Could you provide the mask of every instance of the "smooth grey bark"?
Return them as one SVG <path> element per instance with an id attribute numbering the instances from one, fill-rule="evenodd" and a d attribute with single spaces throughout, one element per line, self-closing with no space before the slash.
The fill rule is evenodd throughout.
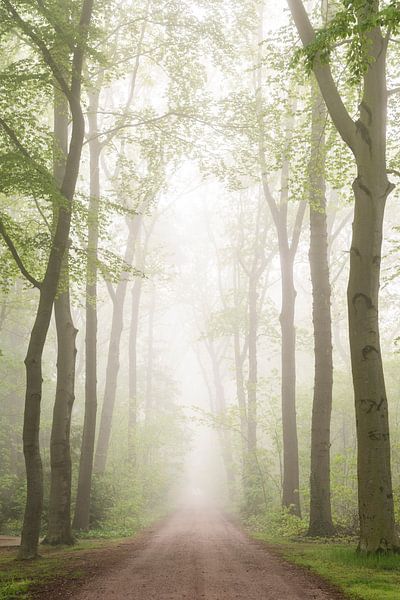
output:
<path id="1" fill-rule="evenodd" d="M 108 357 L 106 371 L 106 378 L 100 424 L 94 463 L 94 472 L 102 475 L 105 471 L 110 438 L 111 434 L 112 421 L 117 389 L 118 376 L 120 364 L 119 358 L 120 352 L 120 344 L 123 328 L 123 314 L 128 282 L 128 274 L 123 274 L 122 278 L 117 285 L 113 299 L 113 311 L 109 344 Z M 127 221 L 129 230 L 125 253 L 124 260 L 127 265 L 132 265 L 136 240 L 140 221 L 137 217 Z"/>
<path id="2" fill-rule="evenodd" d="M 316 56 L 313 69 L 330 115 L 340 135 L 354 153 L 357 169 L 357 176 L 353 184 L 355 203 L 348 289 L 348 312 L 358 449 L 358 500 L 360 523 L 359 551 L 369 553 L 400 551 L 400 541 L 395 525 L 392 480 L 388 407 L 380 343 L 378 305 L 379 299 L 380 271 L 384 211 L 387 198 L 394 186 L 388 180 L 386 158 L 387 91 L 386 76 L 386 59 L 389 36 L 383 36 L 380 28 L 376 27 L 366 32 L 370 62 L 363 79 L 363 88 L 358 119 L 355 123 L 348 113 L 334 81 L 329 65 L 322 64 Z M 315 33 L 301 0 L 287 0 L 303 45 L 307 46 L 313 41 Z M 376 15 L 380 5 L 377 0 L 373 0 L 359 9 L 358 17 L 361 25 Z"/>
<path id="3" fill-rule="evenodd" d="M 331 293 L 328 251 L 328 239 L 326 205 L 325 162 L 326 158 L 325 131 L 327 112 L 324 101 L 315 81 L 312 85 L 313 106 L 312 113 L 311 147 L 309 173 L 310 233 L 310 244 L 309 257 L 313 297 L 313 309 L 314 349 L 315 364 L 311 438 L 310 501 L 310 510 L 308 536 L 324 537 L 333 535 L 335 530 L 332 522 L 330 468 L 330 432 L 332 405 L 333 371 L 331 313 Z"/>
<path id="4" fill-rule="evenodd" d="M 88 215 L 88 234 L 86 272 L 86 301 L 85 305 L 86 321 L 85 350 L 85 406 L 77 491 L 73 524 L 73 530 L 88 530 L 90 526 L 90 507 L 97 413 L 97 332 L 98 327 L 97 310 L 98 251 L 99 233 L 100 174 L 100 158 L 102 146 L 99 140 L 98 111 L 100 92 L 100 85 L 89 94 L 88 124 L 90 163 L 90 195 Z"/>
<path id="5" fill-rule="evenodd" d="M 39 440 L 41 399 L 42 395 L 42 357 L 60 277 L 65 251 L 68 245 L 71 220 L 71 204 L 73 200 L 79 170 L 84 134 L 84 119 L 81 106 L 81 77 L 88 30 L 91 20 L 94 0 L 83 0 L 79 25 L 78 42 L 72 54 L 71 84 L 68 85 L 51 53 L 27 21 L 23 19 L 8 0 L 4 0 L 4 7 L 24 35 L 33 43 L 52 72 L 63 93 L 67 97 L 72 118 L 72 129 L 64 176 L 60 191 L 61 198 L 58 216 L 43 280 L 38 286 L 40 291 L 38 307 L 30 338 L 25 362 L 26 370 L 26 389 L 23 434 L 23 445 L 27 479 L 27 495 L 19 554 L 20 559 L 31 559 L 37 557 L 43 499 L 43 476 Z"/>

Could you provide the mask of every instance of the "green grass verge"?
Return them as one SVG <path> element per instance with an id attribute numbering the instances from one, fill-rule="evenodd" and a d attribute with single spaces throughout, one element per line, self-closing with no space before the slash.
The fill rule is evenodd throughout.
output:
<path id="1" fill-rule="evenodd" d="M 272 540 L 261 534 L 256 534 L 254 537 L 268 542 L 274 546 L 280 554 L 290 562 L 302 566 L 319 575 L 342 590 L 348 598 L 356 600 L 400 600 L 400 556 L 394 555 L 365 556 L 357 554 L 353 544 L 334 542 L 328 542 L 324 543 L 307 541 L 286 542 L 277 544 L 276 540 Z"/>
<path id="2" fill-rule="evenodd" d="M 0 548 L 0 600 L 30 599 L 30 591 L 38 586 L 43 585 L 59 578 L 68 579 L 77 579 L 85 575 L 80 564 L 79 555 L 103 548 L 111 547 L 121 541 L 120 539 L 109 540 L 94 540 L 83 540 L 73 546 L 56 547 L 40 546 L 40 552 L 41 558 L 33 561 L 17 561 L 17 548 Z"/>

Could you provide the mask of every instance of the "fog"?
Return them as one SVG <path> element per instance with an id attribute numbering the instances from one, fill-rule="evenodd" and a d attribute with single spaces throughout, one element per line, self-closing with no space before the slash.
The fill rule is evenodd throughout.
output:
<path id="1" fill-rule="evenodd" d="M 51 545 L 73 544 L 78 538 L 127 537 L 188 507 L 211 506 L 222 515 L 238 518 L 248 529 L 277 537 L 347 535 L 368 553 L 397 551 L 400 478 L 399 338 L 398 217 L 398 49 L 390 40 L 384 66 L 371 37 L 381 34 L 372 22 L 392 29 L 387 10 L 356 28 L 362 15 L 346 3 L 307 2 L 304 15 L 296 2 L 166 1 L 66 2 L 43 3 L 2 3 L 0 130 L 0 217 L 2 285 L 0 292 L 0 372 L 2 377 L 0 435 L 0 534 L 17 537 L 22 529 L 21 558 L 36 558 L 41 537 Z"/>

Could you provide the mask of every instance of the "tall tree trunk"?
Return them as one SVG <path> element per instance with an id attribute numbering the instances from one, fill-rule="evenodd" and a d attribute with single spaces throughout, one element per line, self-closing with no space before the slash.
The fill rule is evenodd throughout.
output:
<path id="1" fill-rule="evenodd" d="M 145 410 L 144 421 L 146 438 L 144 443 L 143 464 L 147 465 L 148 464 L 151 451 L 151 440 L 147 439 L 147 435 L 149 430 L 149 426 L 151 422 L 153 410 L 153 393 L 154 359 L 154 324 L 156 300 L 155 290 L 153 283 L 151 291 L 148 321 L 148 334 L 147 338 L 148 342 L 146 372 L 145 395 Z"/>
<path id="2" fill-rule="evenodd" d="M 147 357 L 146 376 L 145 399 L 145 418 L 146 422 L 150 420 L 153 403 L 153 392 L 154 348 L 154 324 L 156 303 L 156 299 L 154 286 L 153 284 L 150 296 L 150 302 L 148 320 L 148 334 L 147 338 L 148 342 Z"/>
<path id="3" fill-rule="evenodd" d="M 105 472 L 108 451 L 111 432 L 112 421 L 117 389 L 117 384 L 120 364 L 119 360 L 120 350 L 120 344 L 123 327 L 123 316 L 124 306 L 128 282 L 128 276 L 126 273 L 117 285 L 115 296 L 113 300 L 113 312 L 106 372 L 106 379 L 99 431 L 94 464 L 94 469 L 96 473 L 101 474 Z M 133 220 L 128 222 L 129 231 L 124 259 L 126 264 L 131 265 L 133 260 L 134 250 L 139 224 L 138 217 Z"/>
<path id="4" fill-rule="evenodd" d="M 143 280 L 140 276 L 135 279 L 132 287 L 131 316 L 129 338 L 129 403 L 128 426 L 128 455 L 131 466 L 135 466 L 136 462 L 136 438 L 137 416 L 137 385 L 138 381 L 137 360 L 137 346 L 139 323 L 140 302 L 143 284 Z M 140 243 L 140 229 L 138 235 L 136 255 L 140 256 L 138 263 L 138 267 L 143 269 L 144 257 L 139 247 Z"/>
<path id="5" fill-rule="evenodd" d="M 395 526 L 391 466 L 388 407 L 380 346 L 378 309 L 383 222 L 386 200 L 393 188 L 387 177 L 386 153 L 387 97 L 386 70 L 386 58 L 389 36 L 384 37 L 379 27 L 365 32 L 369 57 L 368 66 L 363 79 L 363 91 L 359 117 L 355 123 L 348 113 L 332 77 L 329 65 L 321 63 L 317 56 L 313 67 L 320 89 L 332 119 L 341 136 L 353 152 L 357 166 L 357 177 L 353 184 L 355 204 L 348 290 L 348 308 L 351 357 L 355 403 L 358 450 L 358 496 L 360 523 L 359 550 L 363 552 L 399 552 L 400 542 Z M 302 0 L 287 0 L 304 46 L 313 42 L 315 35 Z M 380 4 L 378 0 L 373 0 L 360 7 L 358 17 L 361 27 L 370 22 L 376 17 Z"/>
<path id="6" fill-rule="evenodd" d="M 242 467 L 244 469 L 247 452 L 247 414 L 246 395 L 244 382 L 242 353 L 240 347 L 240 335 L 238 330 L 236 329 L 234 333 L 234 345 L 235 367 L 235 376 L 237 400 L 240 414 L 240 430 L 241 436 L 242 458 Z"/>
<path id="7" fill-rule="evenodd" d="M 383 223 L 386 200 L 394 186 L 388 181 L 386 167 L 386 103 L 387 99 L 385 63 L 387 42 L 383 40 L 380 31 L 376 29 L 369 34 L 374 59 L 364 79 L 364 92 L 357 135 L 357 177 L 354 182 L 355 208 L 350 256 L 350 272 L 348 288 L 348 309 L 351 356 L 356 413 L 358 451 L 358 491 L 360 526 L 359 550 L 367 552 L 400 550 L 400 542 L 395 526 L 392 483 L 388 407 L 380 343 L 378 310 Z"/>
<path id="8" fill-rule="evenodd" d="M 55 300 L 55 315 L 58 345 L 57 364 L 57 381 L 50 446 L 51 474 L 48 527 L 45 543 L 53 545 L 66 544 L 73 544 L 74 540 L 71 529 L 71 484 L 72 472 L 70 448 L 70 434 L 72 409 L 75 397 L 74 390 L 76 349 L 75 342 L 77 331 L 74 326 L 70 308 L 70 298 L 69 291 L 65 291 Z"/>
<path id="9" fill-rule="evenodd" d="M 247 442 L 249 455 L 254 454 L 257 450 L 257 331 L 258 325 L 257 302 L 257 278 L 251 275 L 249 279 L 249 292 L 248 296 L 249 304 L 249 332 L 248 336 L 249 340 L 248 356 L 249 360 L 249 372 L 247 386 Z"/>
<path id="10" fill-rule="evenodd" d="M 77 492 L 73 525 L 74 530 L 88 530 L 90 526 L 90 506 L 97 411 L 97 298 L 99 219 L 100 185 L 100 157 L 102 149 L 98 135 L 98 111 L 100 92 L 100 85 L 97 90 L 92 91 L 89 95 L 89 109 L 88 114 L 89 134 L 90 170 L 90 195 L 88 217 L 88 234 L 86 276 L 86 303 L 85 307 L 86 317 L 85 358 L 85 407 Z"/>
<path id="11" fill-rule="evenodd" d="M 64 255 L 63 268 L 63 274 L 60 281 L 59 291 L 54 303 L 57 338 L 57 379 L 50 445 L 50 456 L 51 472 L 48 521 L 48 530 L 44 542 L 51 545 L 72 544 L 74 541 L 71 529 L 71 494 L 72 472 L 70 445 L 70 434 L 72 410 L 75 397 L 75 369 L 76 349 L 75 342 L 77 331 L 74 326 L 71 312 L 69 286 L 68 247 Z M 67 154 L 68 142 L 68 104 L 64 96 L 56 92 L 54 105 L 54 126 L 55 140 L 63 156 L 59 159 L 55 156 L 54 167 L 54 175 L 60 186 L 65 173 L 65 158 Z"/>
<path id="12" fill-rule="evenodd" d="M 311 148 L 309 181 L 310 223 L 310 247 L 309 256 L 313 297 L 314 352 L 315 358 L 314 388 L 311 439 L 310 506 L 310 511 L 308 535 L 318 537 L 329 536 L 334 533 L 331 510 L 330 475 L 330 432 L 332 401 L 333 371 L 331 313 L 331 290 L 329 272 L 326 206 L 325 163 L 325 127 L 327 116 L 325 104 L 316 84 L 313 82 L 313 94 Z"/>
<path id="13" fill-rule="evenodd" d="M 293 276 L 293 257 L 287 247 L 280 250 L 280 254 L 282 294 L 282 304 L 280 317 L 282 345 L 281 356 L 281 377 L 283 444 L 283 485 L 282 504 L 295 514 L 300 516 L 299 478 L 298 447 L 296 409 L 296 336 L 294 323 L 296 294 Z"/>
<path id="14" fill-rule="evenodd" d="M 79 29 L 81 33 L 79 41 L 73 57 L 73 67 L 72 82 L 68 92 L 69 105 L 72 116 L 72 130 L 64 177 L 60 192 L 66 203 L 60 203 L 57 223 L 52 242 L 44 278 L 40 286 L 40 294 L 38 307 L 30 338 L 25 362 L 26 370 L 26 389 L 23 434 L 23 445 L 27 477 L 27 495 L 19 555 L 21 559 L 36 558 L 40 532 L 43 497 L 43 477 L 39 438 L 42 389 L 42 355 L 51 318 L 53 305 L 56 295 L 64 256 L 68 243 L 71 221 L 71 207 L 79 171 L 85 126 L 80 100 L 82 67 L 88 28 L 92 17 L 93 0 L 83 0 Z M 30 35 L 29 26 L 20 25 Z"/>

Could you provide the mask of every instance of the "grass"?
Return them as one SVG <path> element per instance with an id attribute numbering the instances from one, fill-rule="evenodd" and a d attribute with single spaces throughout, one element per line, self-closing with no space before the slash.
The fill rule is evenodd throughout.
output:
<path id="1" fill-rule="evenodd" d="M 78 579 L 84 575 L 80 561 L 80 556 L 92 551 L 111 546 L 118 543 L 121 539 L 107 540 L 88 540 L 84 539 L 74 546 L 57 547 L 41 546 L 40 551 L 41 559 L 32 561 L 16 561 L 17 548 L 0 548 L 0 600 L 29 599 L 31 591 L 40 586 L 60 578 L 67 579 Z"/>
<path id="2" fill-rule="evenodd" d="M 368 556 L 357 554 L 353 544 L 336 542 L 314 542 L 301 540 L 295 542 L 273 543 L 274 548 L 288 561 L 306 568 L 322 577 L 342 590 L 349 599 L 356 600 L 400 600 L 400 555 L 388 555 Z M 264 536 L 259 534 L 254 537 L 272 542 Z"/>

